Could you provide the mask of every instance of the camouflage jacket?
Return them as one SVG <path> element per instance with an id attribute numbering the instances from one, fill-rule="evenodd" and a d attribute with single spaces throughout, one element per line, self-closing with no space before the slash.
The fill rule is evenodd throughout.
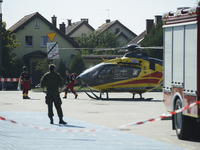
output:
<path id="1" fill-rule="evenodd" d="M 61 87 L 62 87 L 63 79 L 60 75 L 60 74 L 53 71 L 49 71 L 51 72 L 48 72 L 45 74 L 44 75 L 41 79 L 41 86 L 42 88 L 47 87 L 47 91 L 58 91 L 60 86 Z"/>

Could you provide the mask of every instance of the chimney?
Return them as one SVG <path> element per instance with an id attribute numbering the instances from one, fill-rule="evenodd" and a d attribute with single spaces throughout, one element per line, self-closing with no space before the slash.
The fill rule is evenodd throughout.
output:
<path id="1" fill-rule="evenodd" d="M 60 30 L 64 35 L 65 33 L 65 24 L 64 21 L 61 25 L 60 23 Z"/>
<path id="2" fill-rule="evenodd" d="M 53 16 L 52 19 L 52 23 L 56 28 L 57 20 L 57 16 L 56 18 L 54 14 Z"/>
<path id="3" fill-rule="evenodd" d="M 154 24 L 154 20 L 152 19 L 146 19 L 146 34 L 148 34 L 152 28 Z"/>
<path id="4" fill-rule="evenodd" d="M 81 21 L 86 21 L 88 24 L 88 21 L 89 19 L 82 18 Z"/>
<path id="5" fill-rule="evenodd" d="M 155 18 L 155 27 L 157 25 L 160 20 L 162 20 L 162 16 L 160 15 L 156 15 Z"/>
<path id="6" fill-rule="evenodd" d="M 68 19 L 68 26 L 71 26 L 71 19 Z"/>
<path id="7" fill-rule="evenodd" d="M 106 19 L 106 23 L 109 23 L 110 21 L 110 19 Z"/>

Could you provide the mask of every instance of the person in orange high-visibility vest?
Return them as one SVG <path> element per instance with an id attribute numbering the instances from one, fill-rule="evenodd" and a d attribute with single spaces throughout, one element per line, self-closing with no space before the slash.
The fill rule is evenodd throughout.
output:
<path id="1" fill-rule="evenodd" d="M 75 96 L 75 100 L 76 99 L 78 95 L 77 94 L 74 90 L 73 87 L 74 89 L 75 76 L 73 74 L 69 74 L 68 70 L 67 72 L 66 70 L 66 87 L 64 91 L 65 91 L 65 94 L 63 98 L 67 98 L 67 94 L 69 89 L 72 91 Z"/>
<path id="2" fill-rule="evenodd" d="M 29 84 L 29 80 L 30 81 L 32 85 L 32 80 L 30 76 L 30 75 L 27 70 L 29 69 L 25 66 L 23 68 L 23 71 L 20 76 L 20 81 L 23 87 L 23 92 L 22 90 L 23 98 L 24 99 L 30 99 L 30 97 L 28 97 Z"/>

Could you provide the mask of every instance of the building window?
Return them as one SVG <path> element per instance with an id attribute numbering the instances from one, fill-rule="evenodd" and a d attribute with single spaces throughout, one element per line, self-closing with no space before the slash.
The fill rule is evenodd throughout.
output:
<path id="1" fill-rule="evenodd" d="M 48 38 L 47 36 L 41 36 L 41 47 L 46 47 L 47 46 Z"/>
<path id="2" fill-rule="evenodd" d="M 36 20 L 34 23 L 34 27 L 35 29 L 39 29 L 40 27 L 39 21 Z"/>
<path id="3" fill-rule="evenodd" d="M 25 36 L 25 46 L 33 46 L 33 37 L 31 36 Z"/>
<path id="4" fill-rule="evenodd" d="M 115 34 L 118 34 L 120 32 L 120 28 L 116 28 Z"/>

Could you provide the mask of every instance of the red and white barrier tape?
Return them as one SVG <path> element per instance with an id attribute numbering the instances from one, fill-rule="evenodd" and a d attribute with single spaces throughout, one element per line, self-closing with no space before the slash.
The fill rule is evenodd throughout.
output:
<path id="1" fill-rule="evenodd" d="M 22 124 L 16 122 L 12 120 L 10 120 L 0 116 L 0 120 L 6 121 L 16 124 L 32 128 L 44 130 L 50 131 L 54 131 L 69 132 L 96 132 L 101 130 L 93 129 L 84 129 L 80 130 L 70 129 L 66 130 L 62 129 L 56 129 L 43 127 L 39 127 L 30 125 Z"/>
<path id="2" fill-rule="evenodd" d="M 160 120 L 168 116 L 170 116 L 183 111 L 187 109 L 196 105 L 200 104 L 200 101 L 198 101 L 196 102 L 191 104 L 185 107 L 174 111 L 166 115 L 164 114 L 161 116 L 155 117 L 151 119 L 146 120 L 139 122 L 135 122 L 120 126 L 117 128 L 124 128 L 136 125 L 140 125 L 146 123 L 155 121 Z"/>
<path id="3" fill-rule="evenodd" d="M 200 101 L 198 101 L 196 102 L 191 104 L 185 107 L 172 112 L 166 115 L 164 114 L 161 116 L 160 116 L 150 119 L 139 122 L 130 123 L 125 125 L 120 126 L 117 128 L 123 128 L 132 126 L 136 125 L 140 125 L 146 123 L 156 121 L 164 118 L 168 116 L 170 116 L 183 111 L 187 109 L 196 105 L 200 104 Z M 0 116 L 0 120 L 7 121 L 12 123 L 17 124 L 24 126 L 33 128 L 38 129 L 50 131 L 56 131 L 71 132 L 95 132 L 104 130 L 106 129 L 98 129 L 100 130 L 95 129 L 91 129 L 77 130 L 71 129 L 67 130 L 59 129 L 54 129 L 50 128 L 40 127 L 29 125 L 17 123 L 16 121 L 10 120 Z"/>
<path id="4" fill-rule="evenodd" d="M 0 78 L 0 81 L 11 82 L 19 82 L 19 78 Z"/>

